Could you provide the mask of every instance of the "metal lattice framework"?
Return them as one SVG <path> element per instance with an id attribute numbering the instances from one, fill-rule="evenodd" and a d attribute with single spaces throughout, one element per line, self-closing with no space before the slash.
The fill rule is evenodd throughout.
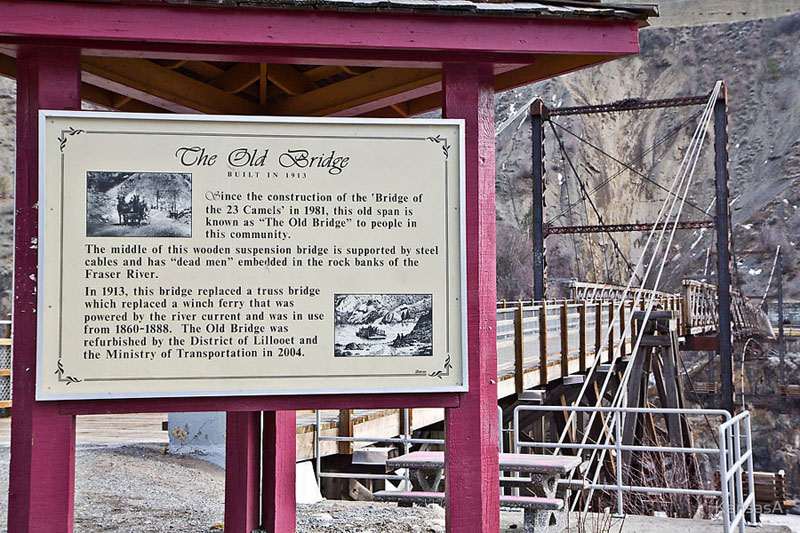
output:
<path id="1" fill-rule="evenodd" d="M 544 230 L 545 236 L 556 234 L 583 234 L 587 233 L 620 232 L 651 231 L 655 225 L 657 230 L 662 230 L 665 225 L 663 222 L 658 224 L 650 223 L 626 224 L 586 225 L 564 226 L 554 226 L 546 225 Z M 714 220 L 705 220 L 703 221 L 681 221 L 677 223 L 677 229 L 689 229 L 714 228 Z"/>
<path id="2" fill-rule="evenodd" d="M 655 291 L 657 305 L 663 309 L 680 311 L 680 331 L 682 335 L 697 335 L 719 331 L 719 309 L 717 289 L 716 285 L 695 280 L 683 280 L 683 294 L 677 294 Z M 737 291 L 732 291 L 731 313 L 734 337 L 742 337 L 750 335 L 758 335 L 774 338 L 774 333 L 766 313 Z M 626 288 L 621 286 L 573 281 L 570 285 L 570 297 L 578 301 L 617 300 L 623 298 Z M 630 288 L 626 297 L 631 300 L 638 294 L 642 300 L 653 295 L 654 291 L 647 289 Z"/>
<path id="3" fill-rule="evenodd" d="M 550 116 L 580 115 L 615 112 L 629 111 L 645 109 L 656 109 L 660 108 L 702 105 L 708 101 L 709 95 L 705 95 L 651 100 L 644 100 L 633 98 L 607 104 L 571 107 L 555 108 L 550 110 Z"/>
<path id="4" fill-rule="evenodd" d="M 683 280 L 683 302 L 684 322 L 688 325 L 687 334 L 697 334 L 716 330 L 718 326 L 718 302 L 716 285 L 695 280 Z M 731 313 L 734 337 L 740 337 L 750 335 L 762 335 L 772 338 L 774 333 L 767 315 L 738 291 L 732 290 Z"/>

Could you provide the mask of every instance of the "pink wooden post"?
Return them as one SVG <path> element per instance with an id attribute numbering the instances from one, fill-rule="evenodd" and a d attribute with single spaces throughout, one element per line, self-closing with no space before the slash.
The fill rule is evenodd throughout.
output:
<path id="1" fill-rule="evenodd" d="M 250 533 L 259 526 L 259 474 L 260 462 L 259 458 L 260 448 L 260 412 L 256 411 L 226 412 L 226 472 L 225 495 L 225 530 L 230 533 Z"/>
<path id="2" fill-rule="evenodd" d="M 18 59 L 17 142 L 14 303 L 13 334 L 13 393 L 8 528 L 12 532 L 71 532 L 73 519 L 74 460 L 75 448 L 75 416 L 60 415 L 57 404 L 35 402 L 37 307 L 36 279 L 37 275 L 38 197 L 38 109 L 80 109 L 80 57 L 78 49 L 34 47 L 20 51 Z"/>
<path id="3" fill-rule="evenodd" d="M 466 231 L 469 392 L 462 395 L 460 407 L 447 409 L 445 414 L 446 484 L 446 515 L 447 531 L 451 533 L 494 532 L 499 530 L 499 452 L 498 448 L 495 260 L 494 101 L 492 66 L 487 64 L 449 63 L 443 66 L 443 108 L 447 118 L 465 118 L 466 188 Z"/>
<path id="4" fill-rule="evenodd" d="M 295 507 L 296 416 L 294 411 L 264 411 L 263 434 L 261 429 L 261 411 L 245 411 L 241 412 L 228 412 L 226 416 L 226 462 L 225 531 L 233 533 L 249 533 L 258 528 L 269 533 L 294 533 L 296 524 Z M 263 435 L 263 473 L 261 491 L 261 513 L 259 513 L 259 480 L 262 473 L 260 459 L 262 436 Z"/>
<path id="5" fill-rule="evenodd" d="M 296 526 L 296 500 L 295 495 L 296 473 L 296 411 L 265 411 L 264 416 L 264 424 L 262 507 L 261 529 L 269 533 L 294 533 Z"/>

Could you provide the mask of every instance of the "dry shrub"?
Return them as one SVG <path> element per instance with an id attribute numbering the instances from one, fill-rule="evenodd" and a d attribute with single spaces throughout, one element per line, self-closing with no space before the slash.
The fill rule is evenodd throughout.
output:
<path id="1" fill-rule="evenodd" d="M 531 298 L 533 291 L 533 251 L 531 238 L 526 233 L 516 227 L 506 224 L 497 224 L 496 231 L 497 271 L 496 275 L 497 283 L 497 298 L 510 300 Z"/>

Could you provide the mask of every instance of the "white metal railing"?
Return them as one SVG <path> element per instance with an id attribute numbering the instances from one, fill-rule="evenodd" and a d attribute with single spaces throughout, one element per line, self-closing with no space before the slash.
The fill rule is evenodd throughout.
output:
<path id="1" fill-rule="evenodd" d="M 560 406 L 520 405 L 515 408 L 513 419 L 513 444 L 515 453 L 519 453 L 526 448 L 552 448 L 586 450 L 615 450 L 616 472 L 616 484 L 598 483 L 596 478 L 584 483 L 584 488 L 616 492 L 617 514 L 624 515 L 623 496 L 625 492 L 714 496 L 721 498 L 723 527 L 724 533 L 730 533 L 737 528 L 744 533 L 746 511 L 749 507 L 751 525 L 756 525 L 754 472 L 750 419 L 749 411 L 745 411 L 733 417 L 725 410 L 705 409 Z M 693 489 L 623 484 L 623 451 L 641 451 L 688 454 L 701 454 L 718 457 L 720 484 L 720 489 Z M 708 415 L 725 418 L 718 428 L 718 448 L 633 445 L 622 444 L 621 427 L 625 413 L 676 415 Z M 604 412 L 613 414 L 608 431 L 614 431 L 613 444 L 540 442 L 521 439 L 519 414 L 524 411 Z M 748 495 L 744 496 L 742 476 L 745 470 L 748 477 Z"/>
<path id="2" fill-rule="evenodd" d="M 403 413 L 404 424 L 403 433 L 396 437 L 384 437 L 362 436 L 358 437 L 336 436 L 324 436 L 321 432 L 321 417 L 319 409 L 315 413 L 315 437 L 314 441 L 317 485 L 320 486 L 321 478 L 370 479 L 398 481 L 404 481 L 406 490 L 410 490 L 410 477 L 407 469 L 403 475 L 393 474 L 382 474 L 339 472 L 322 472 L 321 442 L 326 441 L 355 443 L 356 442 L 402 444 L 404 454 L 409 453 L 412 445 L 417 444 L 430 444 L 444 446 L 445 439 L 426 439 L 413 437 L 413 429 L 410 425 L 409 408 L 404 408 Z M 512 429 L 504 429 L 502 424 L 503 416 L 502 408 L 498 406 L 498 430 L 499 452 L 504 452 L 503 433 L 512 433 Z"/>

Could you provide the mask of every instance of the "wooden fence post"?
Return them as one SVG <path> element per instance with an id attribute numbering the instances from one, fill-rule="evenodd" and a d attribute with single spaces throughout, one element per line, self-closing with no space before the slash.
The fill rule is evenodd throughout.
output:
<path id="1" fill-rule="evenodd" d="M 515 336 L 515 390 L 518 395 L 524 391 L 524 309 L 522 300 L 520 300 L 514 314 Z"/>
<path id="2" fill-rule="evenodd" d="M 602 360 L 602 354 L 601 350 L 603 337 L 602 333 L 603 327 L 602 311 L 603 305 L 602 300 L 600 300 L 595 302 L 595 344 L 594 355 L 597 360 Z"/>
<path id="3" fill-rule="evenodd" d="M 562 378 L 569 375 L 569 338 L 568 315 L 568 303 L 566 299 L 562 304 L 560 312 L 560 323 L 561 345 L 560 369 Z"/>
<path id="4" fill-rule="evenodd" d="M 580 337 L 579 344 L 579 372 L 585 372 L 587 368 L 586 354 L 587 350 L 586 342 L 587 326 L 587 302 L 584 300 L 578 308 L 579 316 L 579 333 Z"/>
<path id="5" fill-rule="evenodd" d="M 625 336 L 626 326 L 625 327 L 626 317 L 626 309 L 627 301 L 622 301 L 620 305 L 620 346 L 620 357 L 622 358 L 626 357 L 627 353 L 626 348 L 626 344 L 627 340 Z"/>
<path id="6" fill-rule="evenodd" d="M 546 300 L 542 300 L 539 312 L 539 338 L 540 358 L 539 363 L 540 385 L 545 386 L 548 382 L 548 371 L 547 367 L 548 361 L 548 338 L 547 315 L 547 305 Z"/>
<path id="7" fill-rule="evenodd" d="M 338 436 L 343 437 L 354 437 L 354 418 L 352 409 L 340 409 L 338 416 Z M 353 453 L 354 447 L 352 441 L 338 441 L 338 447 L 339 453 L 348 455 Z"/>

